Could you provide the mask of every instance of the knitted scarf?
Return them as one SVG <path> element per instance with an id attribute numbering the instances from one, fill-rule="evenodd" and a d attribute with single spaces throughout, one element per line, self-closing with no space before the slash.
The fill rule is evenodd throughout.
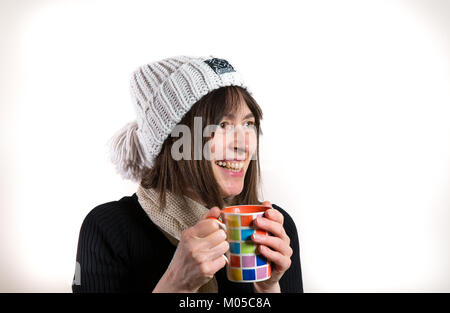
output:
<path id="1" fill-rule="evenodd" d="M 182 231 L 197 224 L 198 221 L 209 212 L 208 208 L 184 195 L 188 205 L 187 208 L 182 199 L 178 196 L 168 191 L 166 193 L 166 206 L 160 210 L 159 205 L 159 193 L 153 189 L 147 189 L 139 185 L 137 192 L 138 200 L 140 204 L 151 220 L 158 227 L 174 246 L 178 245 Z M 198 292 L 214 293 L 218 292 L 217 280 L 213 277 L 210 281 L 201 287 Z"/>

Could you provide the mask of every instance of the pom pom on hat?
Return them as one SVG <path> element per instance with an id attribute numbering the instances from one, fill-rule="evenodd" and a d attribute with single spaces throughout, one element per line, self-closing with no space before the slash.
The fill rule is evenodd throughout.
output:
<path id="1" fill-rule="evenodd" d="M 141 180 L 143 171 L 145 167 L 145 157 L 139 142 L 137 135 L 138 126 L 136 121 L 132 121 L 126 125 L 111 138 L 109 142 L 111 162 L 115 165 L 118 173 L 125 178 L 137 182 Z"/>

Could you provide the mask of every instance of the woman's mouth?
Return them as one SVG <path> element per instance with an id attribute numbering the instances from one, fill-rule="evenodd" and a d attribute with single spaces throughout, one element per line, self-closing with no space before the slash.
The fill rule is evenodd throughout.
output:
<path id="1" fill-rule="evenodd" d="M 225 161 L 215 161 L 215 164 L 222 168 L 232 172 L 237 173 L 242 172 L 242 170 L 244 166 L 244 162 L 242 161 L 227 161 L 223 160 Z"/>

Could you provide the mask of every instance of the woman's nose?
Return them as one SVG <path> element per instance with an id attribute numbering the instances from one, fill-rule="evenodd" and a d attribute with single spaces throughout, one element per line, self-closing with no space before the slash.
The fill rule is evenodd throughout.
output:
<path id="1" fill-rule="evenodd" d="M 231 147 L 235 153 L 239 156 L 243 156 L 245 158 L 244 154 L 247 152 L 248 142 L 248 135 L 246 131 L 241 127 L 243 126 L 238 126 L 233 129 L 232 139 L 233 138 L 230 142 Z"/>

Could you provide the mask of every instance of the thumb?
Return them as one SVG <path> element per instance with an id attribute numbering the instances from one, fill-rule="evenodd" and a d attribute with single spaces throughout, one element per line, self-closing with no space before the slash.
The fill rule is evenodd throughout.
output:
<path id="1" fill-rule="evenodd" d="M 207 219 L 209 217 L 219 218 L 221 213 L 220 209 L 216 206 L 212 207 L 209 211 L 209 212 L 204 215 L 203 219 Z"/>

